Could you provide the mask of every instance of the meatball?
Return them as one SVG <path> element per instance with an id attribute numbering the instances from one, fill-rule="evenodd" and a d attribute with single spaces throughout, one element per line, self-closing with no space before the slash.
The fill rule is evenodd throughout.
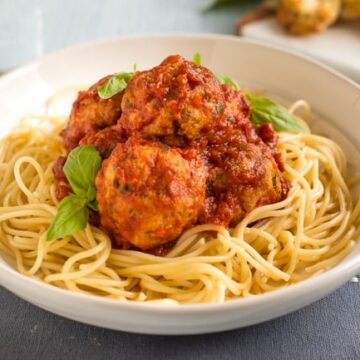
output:
<path id="1" fill-rule="evenodd" d="M 143 140 L 132 136 L 126 143 L 117 145 L 108 159 L 104 160 L 96 179 L 97 199 L 99 206 L 102 226 L 117 244 L 128 243 L 142 250 L 147 250 L 176 239 L 186 228 L 196 223 L 200 211 L 204 203 L 206 183 L 206 169 L 200 157 L 194 149 L 182 149 L 172 148 L 159 142 Z"/>
<path id="2" fill-rule="evenodd" d="M 102 227 L 116 244 L 124 248 L 134 248 L 158 254 L 165 254 L 185 229 L 196 224 L 213 223 L 231 227 L 256 207 L 281 200 L 287 195 L 289 185 L 282 175 L 283 165 L 278 150 L 278 138 L 269 123 L 257 128 L 250 121 L 250 105 L 242 92 L 220 83 L 210 70 L 175 55 L 167 58 L 159 65 L 147 71 L 136 72 L 125 90 L 107 100 L 100 99 L 96 89 L 110 77 L 105 77 L 85 92 L 81 92 L 73 107 L 68 126 L 62 133 L 68 151 L 78 145 L 92 144 L 97 148 L 104 160 L 96 178 L 96 196 L 100 213 L 91 213 L 91 222 Z M 62 170 L 64 158 L 60 158 L 54 167 L 54 174 L 59 182 L 57 196 L 62 197 L 70 190 Z"/>
<path id="3" fill-rule="evenodd" d="M 347 20 L 356 20 L 360 19 L 360 2 L 357 0 L 342 0 L 341 3 L 341 18 Z"/>
<path id="4" fill-rule="evenodd" d="M 247 213 L 260 206 L 282 200 L 286 195 L 288 191 L 288 184 L 282 177 L 275 160 L 272 155 L 270 149 L 259 139 L 257 143 L 248 143 L 239 141 L 224 145 L 216 145 L 209 147 L 206 151 L 208 160 L 209 172 L 209 177 L 207 183 L 207 194 L 203 211 L 200 215 L 199 220 L 200 223 L 211 223 L 220 224 L 224 226 L 232 226 L 239 222 Z"/>
<path id="5" fill-rule="evenodd" d="M 197 140 L 208 134 L 214 134 L 220 129 L 228 125 L 227 119 L 224 115 L 226 98 L 223 88 L 212 72 L 201 66 L 186 60 L 180 56 L 176 55 L 167 58 L 159 65 L 147 71 L 137 72 L 126 88 L 122 101 L 122 114 L 120 123 L 130 136 L 135 132 L 145 137 L 160 136 L 162 141 L 171 145 L 178 144 L 187 145 L 189 140 Z"/>
<path id="6" fill-rule="evenodd" d="M 250 106 L 248 101 L 242 93 L 242 92 L 234 90 L 230 85 L 222 85 L 222 89 L 225 102 L 223 111 L 219 120 L 221 126 L 214 126 L 214 129 L 209 131 L 206 135 L 206 142 L 204 139 L 200 139 L 196 142 L 203 147 L 219 144 L 226 144 L 232 141 L 238 141 L 245 142 L 254 141 L 258 138 L 254 128 L 250 122 Z"/>
<path id="7" fill-rule="evenodd" d="M 91 144 L 95 146 L 100 153 L 101 157 L 104 159 L 109 157 L 112 151 L 118 143 L 126 142 L 126 138 L 121 128 L 114 126 L 108 127 L 101 130 L 96 133 L 87 135 L 80 140 L 80 145 L 84 145 Z"/>
<path id="8" fill-rule="evenodd" d="M 97 88 L 108 80 L 111 76 L 106 76 L 93 85 L 86 91 L 81 91 L 73 105 L 68 125 L 61 133 L 65 146 L 69 151 L 77 146 L 78 146 L 80 140 L 86 135 L 91 135 L 108 126 L 115 125 L 121 114 L 121 103 L 123 92 L 119 93 L 108 99 L 101 99 L 97 92 Z"/>
<path id="9" fill-rule="evenodd" d="M 277 18 L 279 23 L 290 33 L 297 35 L 306 35 L 323 31 L 330 25 L 335 22 L 340 12 L 341 0 L 311 1 L 305 0 L 280 0 L 277 12 Z"/>

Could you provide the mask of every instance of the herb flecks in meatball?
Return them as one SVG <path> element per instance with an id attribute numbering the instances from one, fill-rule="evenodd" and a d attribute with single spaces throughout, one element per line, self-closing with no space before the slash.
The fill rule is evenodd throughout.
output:
<path id="1" fill-rule="evenodd" d="M 63 132 L 64 142 L 68 150 L 78 145 L 93 144 L 98 150 L 104 160 L 96 179 L 97 197 L 101 226 L 114 240 L 114 244 L 126 249 L 132 248 L 161 253 L 169 248 L 185 229 L 198 224 L 212 223 L 226 226 L 234 226 L 248 213 L 257 207 L 285 199 L 290 186 L 282 174 L 283 166 L 278 147 L 278 138 L 271 125 L 267 124 L 257 127 L 250 121 L 251 109 L 248 101 L 242 92 L 219 82 L 211 71 L 176 54 L 165 59 L 160 65 L 145 71 L 137 71 L 129 81 L 125 90 L 106 100 L 99 98 L 95 89 L 109 78 L 104 78 L 85 92 L 81 92 L 74 104 L 68 126 Z M 63 160 L 59 159 L 55 171 L 60 181 Z M 60 196 L 69 190 L 67 186 L 59 189 Z"/>
<path id="2" fill-rule="evenodd" d="M 146 71 L 138 72 L 129 83 L 122 100 L 122 109 L 123 113 L 119 123 L 130 135 L 136 132 L 145 137 L 157 136 L 162 137 L 162 141 L 169 142 L 177 138 L 180 144 L 186 144 L 193 140 L 202 140 L 215 135 L 220 130 L 228 126 L 229 116 L 236 115 L 241 117 L 241 113 L 225 116 L 227 98 L 222 86 L 211 71 L 190 61 L 186 60 L 179 55 L 168 57 L 158 66 Z M 239 104 L 233 104 L 237 109 Z M 235 122 L 235 118 L 230 119 Z"/>
<path id="3" fill-rule="evenodd" d="M 119 243 L 127 242 L 143 250 L 150 249 L 175 239 L 188 227 L 196 223 L 200 211 L 204 203 L 206 183 L 206 170 L 201 159 L 194 150 L 185 150 L 173 148 L 158 142 L 149 142 L 132 136 L 125 144 L 118 144 L 108 159 L 104 161 L 96 179 L 97 199 L 99 205 L 102 225 L 110 234 L 115 241 Z"/>
<path id="4" fill-rule="evenodd" d="M 106 127 L 116 124 L 121 114 L 121 102 L 123 93 L 122 92 L 108 99 L 101 99 L 98 94 L 97 88 L 108 80 L 111 76 L 106 76 L 93 85 L 86 91 L 80 91 L 76 101 L 74 102 L 67 127 L 62 132 L 65 147 L 70 150 L 78 146 L 80 141 L 84 136 L 93 134 Z"/>

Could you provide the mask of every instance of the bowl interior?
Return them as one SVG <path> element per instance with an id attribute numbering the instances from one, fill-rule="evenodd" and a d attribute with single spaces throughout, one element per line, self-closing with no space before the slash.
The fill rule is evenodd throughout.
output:
<path id="1" fill-rule="evenodd" d="M 257 88 L 290 101 L 301 99 L 307 100 L 318 117 L 313 122 L 313 130 L 331 137 L 343 147 L 351 164 L 358 169 L 360 165 L 360 127 L 358 123 L 360 116 L 360 87 L 327 68 L 288 52 L 284 52 L 258 43 L 225 36 L 169 36 L 127 37 L 70 48 L 45 57 L 40 61 L 15 71 L 0 79 L 0 134 L 4 134 L 21 116 L 41 109 L 48 98 L 58 90 L 74 85 L 90 84 L 106 74 L 122 71 L 131 71 L 135 62 L 139 70 L 154 66 L 170 54 L 180 54 L 191 59 L 195 52 L 201 52 L 203 64 L 216 72 L 221 72 L 238 80 L 241 85 Z M 341 272 L 345 282 L 355 271 L 360 271 L 360 244 L 357 244 L 351 254 L 340 264 L 332 270 L 318 277 L 330 280 L 333 273 Z M 279 291 L 284 299 L 297 287 L 309 292 L 311 288 L 298 284 Z M 0 257 L 0 275 L 4 268 L 10 269 L 8 264 Z M 64 105 L 64 113 L 68 112 L 72 97 Z M 24 277 L 17 274 L 19 281 L 29 281 Z M 251 303 L 251 299 L 247 299 L 246 303 Z"/>

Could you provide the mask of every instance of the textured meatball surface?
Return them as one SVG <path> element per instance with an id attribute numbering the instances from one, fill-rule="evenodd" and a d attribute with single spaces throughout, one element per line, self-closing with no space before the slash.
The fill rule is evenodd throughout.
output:
<path id="1" fill-rule="evenodd" d="M 225 95 L 221 85 L 212 72 L 205 68 L 176 55 L 168 57 L 159 65 L 147 71 L 138 72 L 129 83 L 122 100 L 122 109 L 123 113 L 120 122 L 130 135 L 137 132 L 146 137 L 161 136 L 163 141 L 174 140 L 174 137 L 186 144 L 190 140 L 197 140 L 227 125 L 227 119 L 223 116 L 225 107 Z"/>
<path id="2" fill-rule="evenodd" d="M 203 211 L 200 215 L 199 219 L 199 223 L 212 223 L 224 225 L 224 226 L 235 225 L 249 212 L 259 206 L 275 202 L 283 199 L 287 193 L 287 183 L 282 180 L 282 176 L 274 159 L 269 148 L 259 140 L 258 143 L 246 143 L 233 141 L 232 143 L 224 145 L 215 145 L 210 147 L 206 150 L 209 170 L 209 177 L 207 181 L 207 194 Z"/>
<path id="3" fill-rule="evenodd" d="M 119 93 L 108 99 L 101 99 L 98 94 L 97 88 L 105 83 L 111 76 L 106 76 L 93 85 L 86 91 L 80 91 L 76 101 L 74 102 L 67 127 L 63 130 L 61 134 L 63 138 L 65 147 L 70 150 L 78 146 L 81 139 L 87 135 L 91 135 L 108 126 L 115 125 L 121 114 L 121 101 L 123 93 Z"/>
<path id="4" fill-rule="evenodd" d="M 99 205 L 102 226 L 109 232 L 117 243 L 128 242 L 144 251 L 175 239 L 188 227 L 196 223 L 198 215 L 202 208 L 205 196 L 206 170 L 201 159 L 194 150 L 181 150 L 156 142 L 151 142 L 132 137 L 124 144 L 118 144 L 108 159 L 104 161 L 96 179 L 97 197 Z"/>
<path id="5" fill-rule="evenodd" d="M 278 137 L 269 123 L 257 127 L 250 121 L 251 113 L 250 105 L 243 93 L 225 84 L 221 84 L 211 71 L 178 55 L 168 56 L 160 65 L 149 70 L 137 71 L 123 91 L 106 100 L 100 99 L 97 93 L 97 87 L 107 81 L 108 77 L 102 79 L 88 90 L 80 93 L 73 107 L 68 125 L 62 134 L 68 151 L 79 145 L 93 144 L 101 154 L 103 162 L 96 178 L 97 199 L 100 211 L 92 214 L 94 219 L 93 224 L 100 222 L 102 227 L 116 244 L 124 248 L 134 248 L 159 254 L 166 253 L 185 229 L 193 225 L 209 223 L 233 227 L 249 212 L 259 206 L 276 202 L 285 198 L 289 190 L 289 185 L 282 175 L 283 165 L 278 146 Z M 62 198 L 72 191 L 62 171 L 65 158 L 59 158 L 54 167 L 54 173 L 59 182 L 57 196 Z"/>

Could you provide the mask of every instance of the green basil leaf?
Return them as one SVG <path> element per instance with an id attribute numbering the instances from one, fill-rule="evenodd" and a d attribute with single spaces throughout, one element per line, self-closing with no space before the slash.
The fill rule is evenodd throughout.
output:
<path id="1" fill-rule="evenodd" d="M 101 165 L 102 160 L 100 155 L 94 145 L 86 145 L 84 146 L 79 146 L 70 152 L 64 166 L 64 172 L 70 184 L 72 189 L 75 194 L 84 198 L 89 202 L 93 201 L 96 195 L 95 180 L 96 175 Z"/>
<path id="2" fill-rule="evenodd" d="M 86 205 L 88 206 L 88 207 L 95 211 L 99 211 L 98 203 L 97 203 L 96 199 Z"/>
<path id="3" fill-rule="evenodd" d="M 198 65 L 201 65 L 201 54 L 198 52 L 196 52 L 193 57 L 193 62 Z"/>
<path id="4" fill-rule="evenodd" d="M 231 86 L 236 90 L 240 90 L 240 86 L 239 85 L 236 81 L 229 77 L 221 73 L 216 73 L 215 75 L 219 82 L 223 84 L 226 84 Z"/>
<path id="5" fill-rule="evenodd" d="M 229 6 L 238 5 L 243 5 L 249 2 L 252 3 L 257 3 L 260 1 L 258 0 L 213 0 L 213 1 L 206 9 L 205 7 L 205 11 L 209 11 L 225 7 Z"/>
<path id="6" fill-rule="evenodd" d="M 71 194 L 63 199 L 58 205 L 58 211 L 49 228 L 47 234 L 47 240 L 52 240 L 72 234 L 85 228 L 87 224 L 88 220 L 88 209 L 86 206 L 86 199 L 83 198 L 74 194 Z"/>
<path id="7" fill-rule="evenodd" d="M 262 96 L 255 95 L 250 93 L 246 93 L 246 96 L 250 103 L 251 107 L 251 121 L 256 124 L 261 125 L 265 123 L 269 123 L 273 125 L 274 129 L 278 132 L 285 131 L 304 131 L 304 130 L 297 120 L 296 117 L 289 113 L 289 112 L 286 108 L 266 97 Z"/>
<path id="8" fill-rule="evenodd" d="M 121 72 L 123 73 L 119 73 L 115 74 L 102 85 L 97 88 L 97 91 L 100 98 L 104 99 L 108 99 L 120 92 L 126 88 L 129 81 L 133 76 L 133 73 L 127 72 Z"/>

